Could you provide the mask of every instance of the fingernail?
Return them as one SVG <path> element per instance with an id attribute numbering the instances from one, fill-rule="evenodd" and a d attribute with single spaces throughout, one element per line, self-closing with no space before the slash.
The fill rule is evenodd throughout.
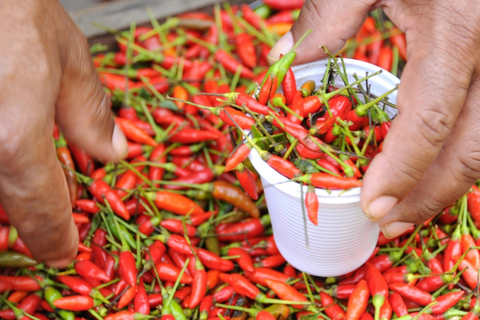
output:
<path id="1" fill-rule="evenodd" d="M 393 208 L 397 203 L 398 201 L 395 197 L 387 196 L 382 196 L 371 202 L 367 209 L 365 213 L 370 220 L 376 221 L 382 218 L 388 214 Z"/>
<path id="2" fill-rule="evenodd" d="M 285 54 L 286 53 L 293 47 L 294 43 L 293 34 L 289 31 L 285 35 L 281 37 L 273 47 L 269 53 L 267 57 L 268 63 L 272 64 L 277 61 L 280 57 L 281 54 Z"/>
<path id="3" fill-rule="evenodd" d="M 403 222 L 393 222 L 391 223 L 385 224 L 381 229 L 386 238 L 392 239 L 402 234 L 414 225 L 413 223 Z"/>
<path id="4" fill-rule="evenodd" d="M 112 137 L 112 143 L 115 155 L 118 159 L 122 159 L 125 158 L 128 153 L 128 147 L 126 138 L 123 132 L 117 124 L 115 124 Z"/>

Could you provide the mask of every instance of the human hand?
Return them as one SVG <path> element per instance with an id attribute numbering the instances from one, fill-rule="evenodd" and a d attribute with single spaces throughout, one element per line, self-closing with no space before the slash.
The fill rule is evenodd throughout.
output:
<path id="1" fill-rule="evenodd" d="M 58 124 L 67 139 L 100 160 L 106 161 L 118 159 L 127 154 L 127 144 L 122 131 L 115 126 L 110 109 L 109 101 L 103 90 L 93 65 L 86 40 L 57 0 L 37 1 L 33 0 L 15 1 L 0 0 L 0 45 L 2 52 L 0 59 L 0 200 L 12 225 L 16 227 L 20 236 L 37 260 L 54 267 L 64 267 L 75 257 L 78 246 L 78 232 L 72 218 L 72 211 L 63 170 L 58 163 L 52 138 L 54 122 Z"/>
<path id="2" fill-rule="evenodd" d="M 314 50 L 324 44 L 332 53 L 340 50 L 347 39 L 353 36 L 362 25 L 369 10 L 381 7 L 393 22 L 406 33 L 408 62 L 403 72 L 397 98 L 398 113 L 384 143 L 383 151 L 375 157 L 365 176 L 361 196 L 362 209 L 369 218 L 378 222 L 386 237 L 394 237 L 404 232 L 414 223 L 420 223 L 435 215 L 464 194 L 480 176 L 480 109 L 476 105 L 480 99 L 480 83 L 479 79 L 480 63 L 480 2 L 473 0 L 456 1 L 440 0 L 421 1 L 411 0 L 388 1 L 380 0 L 307 0 L 290 32 L 280 39 L 269 55 L 270 60 L 275 61 L 281 53 L 286 53 L 299 38 L 309 29 L 314 30 L 297 49 L 297 63 L 302 63 L 326 57 L 321 49 Z"/>

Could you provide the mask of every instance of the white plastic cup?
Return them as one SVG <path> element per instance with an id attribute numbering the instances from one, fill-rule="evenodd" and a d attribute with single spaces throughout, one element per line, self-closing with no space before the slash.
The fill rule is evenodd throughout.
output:
<path id="1" fill-rule="evenodd" d="M 318 216 L 318 226 L 316 226 L 303 214 L 302 203 L 307 191 L 307 186 L 303 186 L 303 198 L 301 197 L 300 184 L 289 180 L 273 169 L 262 160 L 257 151 L 253 148 L 249 157 L 253 165 L 261 177 L 268 209 L 271 219 L 275 241 L 280 252 L 287 261 L 298 270 L 317 276 L 325 277 L 342 275 L 355 270 L 365 263 L 375 248 L 379 233 L 378 224 L 369 220 L 362 211 L 360 204 L 360 188 L 351 189 L 347 191 L 341 190 L 328 191 L 316 188 L 319 203 Z M 314 80 L 319 84 L 323 78 L 326 67 L 327 60 L 320 60 L 315 62 L 293 67 L 298 87 L 308 80 Z M 379 96 L 399 84 L 399 79 L 384 69 L 381 74 L 374 76 L 368 80 L 371 93 Z M 353 75 L 355 72 L 360 79 L 367 73 L 372 74 L 381 68 L 368 63 L 351 59 L 344 59 L 346 69 L 350 83 L 355 81 Z M 389 101 L 396 103 L 396 92 L 389 95 Z M 388 108 L 387 112 L 391 117 L 396 113 L 396 109 Z M 335 80 L 336 84 L 344 84 L 338 74 Z"/>

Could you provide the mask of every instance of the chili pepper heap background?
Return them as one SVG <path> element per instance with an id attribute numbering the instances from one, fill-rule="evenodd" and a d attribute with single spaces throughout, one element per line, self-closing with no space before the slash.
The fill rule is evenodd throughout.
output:
<path id="1" fill-rule="evenodd" d="M 477 186 L 434 218 L 390 241 L 380 234 L 376 250 L 367 263 L 350 274 L 333 278 L 319 278 L 300 272 L 287 263 L 276 248 L 258 176 L 246 158 L 252 147 L 258 149 L 268 163 L 287 177 L 310 185 L 306 198 L 306 213 L 312 223 L 321 224 L 315 214 L 315 187 L 344 189 L 359 186 L 370 161 L 380 150 L 391 121 L 382 109 L 389 102 L 369 94 L 368 81 L 363 79 L 349 89 L 339 89 L 328 79 L 318 79 L 318 83 L 296 83 L 290 67 L 294 52 L 285 55 L 278 64 L 268 67 L 266 57 L 271 47 L 295 20 L 303 1 L 268 0 L 260 8 L 218 6 L 209 14 L 198 12 L 185 13 L 161 23 L 152 18 L 150 27 L 131 25 L 130 30 L 116 34 L 119 51 L 96 55 L 94 59 L 100 78 L 111 98 L 116 121 L 129 140 L 129 155 L 121 163 L 101 165 L 77 147 L 67 142 L 57 130 L 54 135 L 59 161 L 63 164 L 72 203 L 72 212 L 81 240 L 75 261 L 65 270 L 52 269 L 36 263 L 2 210 L 0 216 L 0 318 L 5 319 L 299 319 L 442 319 L 447 318 L 478 319 L 480 308 L 478 295 L 480 192 Z M 405 62 L 405 36 L 378 13 L 374 11 L 354 39 L 349 40 L 341 55 L 371 62 L 396 74 Z M 341 73 L 341 59 L 331 59 L 330 72 Z M 239 128 L 252 130 L 253 136 L 246 142 Z M 280 86 L 284 94 L 274 94 Z"/>

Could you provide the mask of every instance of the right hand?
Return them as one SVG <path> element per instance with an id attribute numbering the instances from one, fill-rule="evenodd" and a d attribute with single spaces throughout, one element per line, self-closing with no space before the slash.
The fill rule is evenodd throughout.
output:
<path id="1" fill-rule="evenodd" d="M 369 10 L 381 7 L 393 22 L 406 33 L 408 62 L 403 72 L 397 98 L 398 113 L 386 138 L 382 152 L 376 156 L 365 175 L 361 198 L 362 208 L 369 218 L 378 222 L 387 238 L 400 235 L 415 223 L 420 223 L 436 215 L 444 208 L 465 194 L 480 175 L 480 96 L 480 2 L 476 0 L 431 0 L 427 1 L 409 0 L 306 0 L 298 20 L 293 26 L 291 32 L 284 36 L 271 51 L 270 60 L 276 60 L 280 53 L 286 53 L 308 28 L 314 30 L 297 49 L 297 64 L 325 57 L 318 45 L 325 45 L 332 53 L 340 50 L 348 38 L 353 37 L 365 20 Z"/>
<path id="2" fill-rule="evenodd" d="M 0 45 L 2 52 L 0 59 L 0 201 L 6 212 L 10 221 L 37 260 L 53 267 L 64 267 L 75 257 L 78 247 L 78 232 L 72 218 L 72 211 L 63 170 L 57 160 L 52 138 L 54 122 L 58 124 L 67 140 L 75 144 L 102 161 L 118 160 L 127 154 L 126 140 L 121 130 L 115 126 L 110 108 L 110 103 L 102 87 L 93 65 L 86 40 L 57 0 L 28 0 L 16 1 L 0 0 Z"/>

